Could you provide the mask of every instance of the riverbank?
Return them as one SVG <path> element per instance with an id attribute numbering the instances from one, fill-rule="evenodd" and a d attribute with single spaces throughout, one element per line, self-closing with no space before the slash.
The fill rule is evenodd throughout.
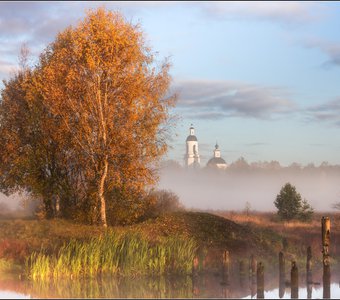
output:
<path id="1" fill-rule="evenodd" d="M 243 226 L 250 227 L 257 231 L 267 230 L 272 231 L 283 237 L 283 250 L 289 260 L 302 260 L 305 264 L 306 250 L 308 246 L 310 246 L 316 263 L 321 263 L 322 252 L 321 237 L 321 220 L 323 216 L 329 217 L 331 224 L 331 235 L 330 250 L 332 261 L 336 260 L 340 262 L 340 212 L 316 212 L 314 213 L 310 222 L 303 222 L 295 220 L 287 221 L 284 222 L 279 219 L 276 213 L 272 212 L 250 212 L 248 213 L 232 211 L 227 212 L 223 211 L 213 211 L 212 213 L 233 221 Z"/>
<path id="2" fill-rule="evenodd" d="M 71 240 L 80 243 L 87 243 L 93 239 L 104 236 L 109 230 L 113 235 L 132 236 L 138 235 L 138 239 L 153 247 L 157 245 L 165 245 L 170 238 L 185 241 L 192 240 L 197 247 L 194 254 L 198 257 L 200 270 L 219 270 L 221 263 L 221 255 L 223 250 L 228 250 L 233 261 L 249 260 L 250 255 L 254 255 L 257 259 L 276 263 L 278 252 L 284 250 L 287 258 L 303 262 L 304 260 L 306 246 L 311 245 L 316 256 L 320 250 L 320 226 L 317 222 L 318 216 L 310 223 L 299 224 L 295 223 L 286 224 L 275 220 L 274 214 L 257 214 L 247 215 L 247 219 L 241 214 L 220 213 L 190 212 L 177 212 L 163 215 L 157 218 L 148 220 L 142 223 L 130 226 L 109 228 L 108 230 L 101 227 L 76 224 L 69 221 L 57 219 L 53 220 L 27 220 L 22 219 L 0 220 L 0 273 L 8 272 L 10 263 L 15 271 L 25 273 L 25 264 L 32 253 L 43 253 L 47 256 L 56 256 L 63 245 L 68 245 Z M 337 233 L 337 229 L 340 225 L 339 218 L 333 215 L 332 230 L 332 252 L 337 254 L 336 242 L 340 237 Z"/>

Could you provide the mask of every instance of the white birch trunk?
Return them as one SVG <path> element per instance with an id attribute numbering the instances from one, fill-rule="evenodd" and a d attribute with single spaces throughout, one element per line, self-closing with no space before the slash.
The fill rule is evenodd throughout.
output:
<path id="1" fill-rule="evenodd" d="M 106 214 L 106 203 L 104 195 L 104 186 L 108 171 L 108 162 L 107 158 L 105 158 L 104 167 L 103 173 L 100 179 L 99 187 L 99 191 L 100 209 L 100 213 L 101 225 L 105 227 L 107 227 Z"/>

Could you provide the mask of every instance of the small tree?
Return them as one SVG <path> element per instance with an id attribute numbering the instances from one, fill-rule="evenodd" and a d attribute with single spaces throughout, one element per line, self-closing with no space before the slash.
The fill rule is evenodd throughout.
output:
<path id="1" fill-rule="evenodd" d="M 299 215 L 299 219 L 302 221 L 310 221 L 312 218 L 312 214 L 313 216 L 314 209 L 308 204 L 306 199 L 304 199 L 302 203 L 302 206 Z"/>
<path id="2" fill-rule="evenodd" d="M 146 196 L 145 200 L 149 205 L 144 214 L 143 218 L 145 219 L 158 217 L 160 215 L 166 213 L 180 211 L 185 209 L 183 205 L 180 203 L 179 198 L 175 193 L 169 190 L 165 190 L 154 190 L 150 191 L 148 195 Z"/>
<path id="3" fill-rule="evenodd" d="M 339 210 L 340 210 L 340 202 L 336 202 L 338 203 L 334 203 L 332 206 L 332 208 Z"/>
<path id="4" fill-rule="evenodd" d="M 281 189 L 279 194 L 278 194 L 274 203 L 278 210 L 277 212 L 281 219 L 286 220 L 299 219 L 303 221 L 310 220 L 313 213 L 313 208 L 309 205 L 305 199 L 302 201 L 301 195 L 297 192 L 295 187 L 289 183 L 286 183 Z"/>
<path id="5" fill-rule="evenodd" d="M 247 217 L 248 216 L 249 216 L 251 208 L 251 204 L 247 201 L 245 205 L 244 211 Z"/>

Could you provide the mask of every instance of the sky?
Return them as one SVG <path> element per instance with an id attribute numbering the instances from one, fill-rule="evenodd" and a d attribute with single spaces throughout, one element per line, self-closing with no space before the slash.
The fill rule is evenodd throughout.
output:
<path id="1" fill-rule="evenodd" d="M 0 79 L 8 79 L 18 66 L 18 54 L 23 42 L 31 49 L 34 61 L 46 46 L 53 41 L 57 33 L 65 29 L 69 25 L 74 25 L 84 17 L 87 9 L 104 5 L 108 9 L 121 11 L 133 24 L 140 23 L 148 43 L 157 54 L 159 62 L 168 56 L 172 64 L 171 73 L 172 78 L 171 91 L 178 93 L 178 101 L 173 113 L 179 118 L 174 128 L 167 159 L 173 159 L 182 164 L 185 151 L 185 140 L 189 132 L 189 126 L 193 124 L 198 141 L 202 167 L 212 156 L 215 143 L 219 144 L 222 156 L 228 164 L 243 156 L 248 162 L 277 160 L 284 167 L 296 162 L 303 165 L 311 164 L 320 165 L 324 160 L 331 164 L 340 164 L 340 2 L 210 2 L 206 1 L 114 2 L 12 2 L 2 1 L 0 5 Z"/>

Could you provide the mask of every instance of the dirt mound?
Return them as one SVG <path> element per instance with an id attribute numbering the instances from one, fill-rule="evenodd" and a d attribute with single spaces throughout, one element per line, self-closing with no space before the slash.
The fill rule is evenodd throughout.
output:
<path id="1" fill-rule="evenodd" d="M 222 217 L 213 214 L 202 212 L 175 212 L 177 213 L 166 214 L 138 225 L 140 229 L 149 235 L 149 237 L 157 239 L 157 237 L 178 234 L 194 238 L 200 246 L 212 251 L 217 252 L 225 249 L 239 256 L 247 256 L 252 254 L 257 255 L 276 255 L 282 245 L 282 238 L 276 233 L 270 230 L 259 230 L 245 225 L 241 225 Z"/>

